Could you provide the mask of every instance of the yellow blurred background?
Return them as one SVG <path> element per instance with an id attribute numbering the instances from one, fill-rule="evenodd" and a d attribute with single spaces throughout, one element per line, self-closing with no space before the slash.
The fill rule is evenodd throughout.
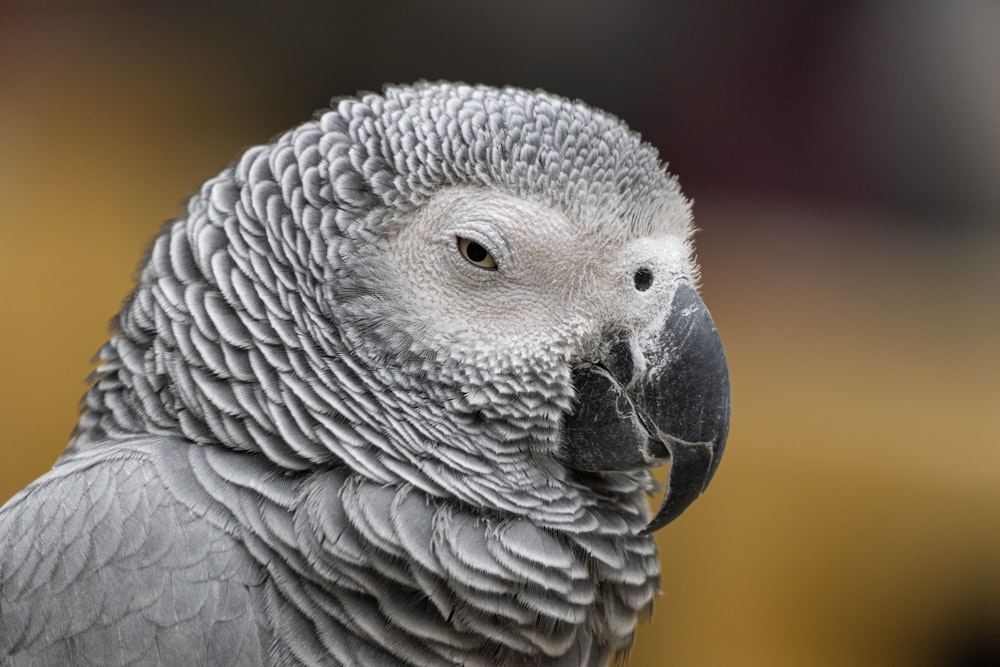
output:
<path id="1" fill-rule="evenodd" d="M 1000 664 L 1000 425 L 1000 5 L 991 0 L 743 3 L 721 0 L 669 3 L 517 2 L 479 6 L 461 2 L 352 4 L 303 0 L 281 4 L 51 1 L 0 3 L 0 346 L 6 359 L 0 384 L 0 502 L 49 468 L 68 440 L 87 373 L 147 243 L 162 222 L 181 213 L 186 196 L 243 150 L 302 120 L 334 96 L 427 77 L 538 87 L 585 100 L 620 115 L 657 146 L 695 204 L 704 295 L 727 345 L 734 390 L 734 416 L 727 455 L 708 494 L 660 535 L 664 588 L 653 618 L 640 632 L 630 665 L 864 666 L 909 665 L 960 667 Z"/>

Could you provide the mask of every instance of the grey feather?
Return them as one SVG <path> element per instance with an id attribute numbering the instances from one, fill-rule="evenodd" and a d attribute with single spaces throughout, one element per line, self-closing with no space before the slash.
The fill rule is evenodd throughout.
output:
<path id="1" fill-rule="evenodd" d="M 124 441 L 112 451 L 84 453 L 61 465 L 13 498 L 0 515 L 0 631 L 0 653 L 4 665 L 226 664 L 260 664 L 266 661 L 269 631 L 262 607 L 265 584 L 265 572 L 231 536 L 173 498 L 158 468 L 162 448 L 181 444 L 150 438 Z M 204 647 L 192 653 L 191 646 Z"/>
<path id="2" fill-rule="evenodd" d="M 629 648 L 639 613 L 651 606 L 659 579 L 654 542 L 639 533 L 648 519 L 645 496 L 653 487 L 647 472 L 577 473 L 559 464 L 560 417 L 574 405 L 568 364 L 496 370 L 479 364 L 460 347 L 437 349 L 387 303 L 371 257 L 393 227 L 448 187 L 487 188 L 555 208 L 584 228 L 640 236 L 676 219 L 687 230 L 689 209 L 652 149 L 612 116 L 546 93 L 444 84 L 422 84 L 349 99 L 263 146 L 253 147 L 191 198 L 186 215 L 163 228 L 101 354 L 73 441 L 58 465 L 0 510 L 0 662 L 7 664 L 286 664 L 401 665 L 598 664 Z"/>

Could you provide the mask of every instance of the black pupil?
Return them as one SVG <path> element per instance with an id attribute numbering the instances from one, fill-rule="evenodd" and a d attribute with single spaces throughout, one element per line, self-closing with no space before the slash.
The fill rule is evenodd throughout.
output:
<path id="1" fill-rule="evenodd" d="M 653 274 L 649 269 L 643 268 L 635 272 L 634 277 L 634 281 L 635 289 L 639 291 L 645 291 L 649 289 L 653 281 Z"/>
<path id="2" fill-rule="evenodd" d="M 488 253 L 486 249 L 473 241 L 470 241 L 466 248 L 467 255 L 470 260 L 477 263 L 486 260 Z"/>

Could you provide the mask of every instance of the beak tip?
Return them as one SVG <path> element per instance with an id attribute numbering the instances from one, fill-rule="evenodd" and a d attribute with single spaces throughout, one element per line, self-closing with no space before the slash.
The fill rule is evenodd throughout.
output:
<path id="1" fill-rule="evenodd" d="M 667 525 L 682 514 L 692 503 L 704 493 L 717 470 L 725 444 L 725 436 L 717 442 L 690 443 L 674 440 L 666 444 L 671 460 L 666 492 L 659 510 L 646 526 L 640 531 L 639 535 L 649 535 Z"/>

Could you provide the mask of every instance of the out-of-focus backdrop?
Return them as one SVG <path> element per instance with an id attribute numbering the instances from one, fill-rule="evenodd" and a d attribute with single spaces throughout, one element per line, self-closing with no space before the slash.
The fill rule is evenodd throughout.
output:
<path id="1" fill-rule="evenodd" d="M 147 242 L 162 222 L 179 214 L 186 197 L 245 148 L 307 118 L 332 96 L 418 79 L 446 79 L 536 87 L 579 98 L 621 116 L 657 146 L 695 205 L 704 294 L 728 348 L 734 391 L 733 427 L 727 455 L 708 494 L 660 535 L 664 593 L 637 639 L 630 665 L 978 666 L 1000 665 L 1000 6 L 995 0 L 958 0 L 598 2 L 517 0 L 501 3 L 292 1 L 279 3 L 8 0 L 0 5 L 0 351 L 0 502 L 48 469 L 68 440 L 87 373 Z"/>

